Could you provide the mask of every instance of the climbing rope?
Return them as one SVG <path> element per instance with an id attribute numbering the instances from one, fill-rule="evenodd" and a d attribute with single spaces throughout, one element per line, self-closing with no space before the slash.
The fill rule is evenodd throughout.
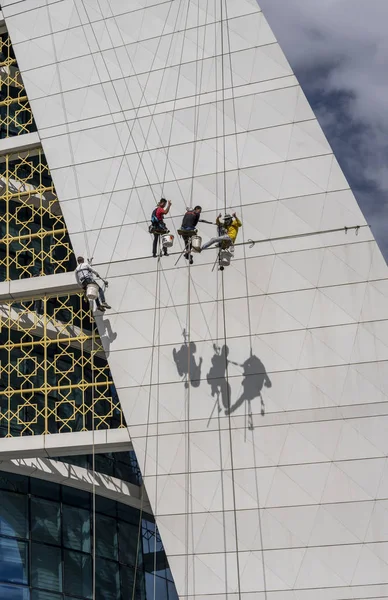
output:
<path id="1" fill-rule="evenodd" d="M 115 244 L 111 254 L 111 258 L 107 262 L 109 271 L 109 266 L 116 249 L 124 223 L 129 203 L 135 188 L 138 195 L 138 189 L 135 184 L 141 167 L 145 178 L 156 203 L 157 199 L 154 187 L 151 183 L 148 171 L 143 161 L 143 152 L 147 149 L 148 139 L 153 123 L 153 116 L 151 113 L 151 122 L 145 140 L 145 149 L 140 151 L 132 134 L 134 127 L 138 124 L 142 130 L 138 116 L 148 83 L 150 77 L 152 72 L 152 68 L 158 54 L 156 51 L 153 59 L 153 63 L 149 72 L 145 86 L 138 85 L 142 91 L 142 97 L 138 104 L 135 117 L 133 120 L 132 128 L 129 128 L 125 115 L 125 110 L 123 107 L 115 86 L 113 87 L 117 102 L 123 117 L 123 121 L 128 128 L 128 141 L 125 147 L 121 141 L 121 135 L 116 121 L 110 108 L 109 99 L 106 94 L 104 86 L 99 74 L 99 69 L 93 53 L 88 41 L 88 36 L 85 34 L 92 58 L 110 114 L 116 130 L 117 136 L 120 141 L 122 152 L 122 156 L 109 197 L 105 211 L 104 218 L 105 218 L 115 191 L 115 187 L 124 161 L 126 161 L 127 167 L 133 181 L 129 198 L 119 229 Z M 129 143 L 133 143 L 139 161 L 135 174 L 133 174 L 129 159 L 126 153 Z M 135 105 L 118 57 L 116 51 L 113 41 L 111 39 L 113 49 L 116 55 L 118 65 L 130 99 L 133 105 Z M 99 48 L 99 41 L 96 35 L 92 24 L 87 16 L 90 29 L 93 33 L 97 45 Z M 94 246 L 93 255 L 101 235 L 102 227 L 98 231 Z M 146 222 L 148 219 L 139 195 L 138 197 L 140 206 Z M 148 156 L 156 174 L 157 174 L 154 160 L 150 151 Z M 108 72 L 108 66 L 103 52 L 99 50 L 103 62 Z M 163 31 L 159 39 L 160 45 L 163 33 L 168 21 L 168 14 L 164 26 Z M 159 85 L 158 98 L 162 88 L 163 82 L 163 78 Z M 84 4 L 84 0 L 80 0 L 86 14 L 87 14 Z M 127 48 L 126 50 L 129 60 L 131 61 Z M 120 28 L 116 27 L 120 35 L 121 35 Z M 167 67 L 165 66 L 162 73 L 164 73 Z M 135 72 L 135 77 L 139 79 L 137 74 Z M 179 14 L 179 10 L 177 15 L 176 24 Z M 100 7 L 99 0 L 96 1 Z M 169 13 L 173 4 L 171 3 Z M 126 48 L 124 41 L 122 45 Z M 161 137 L 157 129 L 160 140 Z M 107 35 L 110 37 L 109 30 Z M 157 105 L 156 103 L 154 113 Z M 76 9 L 78 13 L 77 5 Z"/>
<path id="2" fill-rule="evenodd" d="M 160 272 L 161 258 L 159 253 L 157 263 L 155 278 L 155 299 L 153 313 L 154 314 L 151 353 L 148 401 L 145 438 L 144 459 L 144 463 L 142 472 L 146 477 L 147 469 L 148 446 L 149 440 L 150 418 L 151 411 L 153 383 L 155 350 L 157 337 L 157 328 L 160 336 Z M 144 504 L 146 497 L 145 485 L 143 480 L 141 490 L 139 520 L 137 542 L 137 546 L 133 587 L 131 600 L 136 600 L 136 587 L 138 568 L 139 551 L 141 546 L 142 526 L 142 517 L 144 509 Z M 155 577 L 155 570 L 154 572 L 154 599 L 155 597 L 156 584 Z M 159 397 L 158 395 L 159 385 L 157 385 L 157 408 L 159 404 Z M 157 364 L 158 382 L 159 380 L 159 358 Z M 157 498 L 157 476 L 156 479 L 156 484 L 155 498 Z M 156 556 L 154 556 L 154 564 L 156 564 Z M 158 352 L 160 352 L 160 343 L 158 346 Z M 154 551 L 156 553 L 156 542 Z"/>

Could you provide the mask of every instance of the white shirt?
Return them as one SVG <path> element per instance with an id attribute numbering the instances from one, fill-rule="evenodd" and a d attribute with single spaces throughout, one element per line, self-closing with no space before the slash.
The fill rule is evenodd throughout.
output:
<path id="1" fill-rule="evenodd" d="M 91 267 L 89 263 L 85 262 L 80 264 L 76 267 L 75 274 L 75 275 L 77 282 L 81 285 L 87 279 L 92 279 L 90 280 L 94 281 L 94 275 L 98 276 L 98 273 L 94 271 Z"/>

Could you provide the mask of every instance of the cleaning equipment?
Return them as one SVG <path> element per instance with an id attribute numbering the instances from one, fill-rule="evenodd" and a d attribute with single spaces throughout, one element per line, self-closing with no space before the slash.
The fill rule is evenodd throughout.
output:
<path id="1" fill-rule="evenodd" d="M 169 248 L 173 246 L 174 239 L 174 235 L 170 234 L 163 234 L 161 237 L 162 247 L 165 248 Z"/>
<path id="2" fill-rule="evenodd" d="M 191 237 L 191 246 L 192 250 L 196 252 L 200 252 L 201 250 L 202 244 L 202 240 L 201 236 L 195 235 Z"/>
<path id="3" fill-rule="evenodd" d="M 92 282 L 94 283 L 89 283 L 86 288 L 86 296 L 89 301 L 94 301 L 98 298 L 99 292 L 99 287 L 96 283 Z"/>
<path id="4" fill-rule="evenodd" d="M 230 266 L 230 263 L 233 256 L 233 254 L 230 249 L 231 248 L 227 248 L 225 249 L 220 249 L 219 254 L 219 267 L 221 271 L 224 270 L 225 267 Z"/>

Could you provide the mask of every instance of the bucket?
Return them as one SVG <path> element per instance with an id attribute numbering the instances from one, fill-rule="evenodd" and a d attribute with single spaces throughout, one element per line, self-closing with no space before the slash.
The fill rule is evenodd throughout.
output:
<path id="1" fill-rule="evenodd" d="M 168 248 L 173 246 L 174 238 L 174 236 L 170 234 L 163 234 L 161 239 L 163 248 Z"/>
<path id="2" fill-rule="evenodd" d="M 202 243 L 202 239 L 200 236 L 196 235 L 191 237 L 191 246 L 193 251 L 199 252 L 201 251 Z"/>
<path id="3" fill-rule="evenodd" d="M 232 256 L 233 256 L 229 249 L 225 249 L 220 251 L 219 260 L 220 265 L 224 267 L 227 266 L 229 266 L 231 261 Z"/>
<path id="4" fill-rule="evenodd" d="M 99 291 L 99 286 L 95 283 L 91 283 L 87 285 L 86 292 L 86 296 L 89 301 L 93 301 L 97 299 Z"/>

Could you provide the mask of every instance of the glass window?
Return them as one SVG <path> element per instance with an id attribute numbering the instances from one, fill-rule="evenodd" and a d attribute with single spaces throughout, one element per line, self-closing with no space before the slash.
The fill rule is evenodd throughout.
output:
<path id="1" fill-rule="evenodd" d="M 116 520 L 109 517 L 98 514 L 96 516 L 96 554 L 102 557 L 117 560 L 118 556 L 118 550 L 116 526 Z"/>
<path id="2" fill-rule="evenodd" d="M 138 526 L 140 515 L 140 511 L 131 507 L 123 505 L 118 502 L 117 507 L 118 518 L 122 520 L 133 524 L 136 526 Z"/>
<path id="3" fill-rule="evenodd" d="M 37 590 L 32 590 L 31 595 L 31 600 L 62 600 L 63 597 L 62 594 L 56 594 L 52 592 L 49 592 Z"/>
<path id="4" fill-rule="evenodd" d="M 96 600 L 120 600 L 119 568 L 118 563 L 113 562 L 100 558 L 96 558 Z"/>
<path id="5" fill-rule="evenodd" d="M 42 497 L 47 499 L 59 501 L 60 497 L 60 486 L 57 484 L 38 479 L 31 478 L 31 494 Z"/>
<path id="6" fill-rule="evenodd" d="M 156 598 L 159 600 L 168 600 L 167 589 L 167 583 L 166 579 L 157 576 L 152 573 L 145 573 L 146 597 L 148 598 Z"/>
<path id="7" fill-rule="evenodd" d="M 28 584 L 28 552 L 27 543 L 15 540 L 16 539 L 2 538 L 0 536 L 0 581 L 4 582 L 22 584 Z"/>
<path id="8" fill-rule="evenodd" d="M 168 599 L 171 600 L 179 600 L 179 598 L 176 590 L 175 585 L 172 581 L 167 581 L 168 593 Z"/>
<path id="9" fill-rule="evenodd" d="M 136 552 L 138 548 L 138 559 L 137 566 L 141 566 L 142 562 L 141 534 L 139 540 L 139 528 L 133 525 L 120 521 L 119 524 L 119 559 L 121 563 L 132 565 L 136 565 Z"/>
<path id="10" fill-rule="evenodd" d="M 3 489 L 20 492 L 21 493 L 28 493 L 28 477 L 16 474 L 11 473 L 1 472 L 0 475 L 0 488 Z"/>
<path id="11" fill-rule="evenodd" d="M 96 495 L 95 502 L 96 512 L 101 513 L 116 518 L 117 513 L 116 508 L 116 502 L 106 498 Z"/>
<path id="12" fill-rule="evenodd" d="M 163 551 L 163 546 L 162 546 L 160 537 L 156 527 L 155 523 L 147 519 L 143 519 L 142 524 L 143 545 L 143 549 L 144 553 L 152 553 L 156 552 Z"/>
<path id="13" fill-rule="evenodd" d="M 67 504 L 69 504 L 83 508 L 90 509 L 90 494 L 86 492 L 78 490 L 66 486 L 62 486 L 62 501 Z"/>
<path id="14" fill-rule="evenodd" d="M 31 537 L 35 540 L 52 544 L 60 544 L 60 507 L 59 503 L 36 498 L 31 498 Z"/>
<path id="15" fill-rule="evenodd" d="M 30 600 L 30 594 L 28 589 L 24 587 L 4 585 L 0 584 L 0 598 L 3 600 Z"/>
<path id="16" fill-rule="evenodd" d="M 64 590 L 66 594 L 89 599 L 92 599 L 92 567 L 91 556 L 72 551 L 64 551 L 64 584 L 65 588 Z"/>
<path id="17" fill-rule="evenodd" d="M 63 510 L 62 514 L 63 522 L 63 540 L 64 546 L 76 550 L 87 552 L 91 552 L 90 527 L 90 512 L 85 509 L 63 505 Z"/>
<path id="18" fill-rule="evenodd" d="M 122 594 L 122 598 L 129 599 L 133 597 L 133 587 L 135 583 L 135 579 L 134 575 L 135 571 L 133 567 L 120 566 L 120 577 Z M 135 596 L 136 600 L 145 600 L 146 597 L 145 594 L 144 575 L 142 571 L 137 571 L 136 582 L 136 592 Z M 150 600 L 152 600 L 152 596 Z"/>
<path id="19" fill-rule="evenodd" d="M 55 547 L 34 543 L 32 544 L 31 563 L 31 570 L 32 586 L 38 588 L 55 591 L 62 592 L 62 570 L 61 549 Z"/>
<path id="20" fill-rule="evenodd" d="M 8 536 L 24 538 L 28 537 L 28 496 L 6 491 L 0 491 L 0 533 Z"/>

